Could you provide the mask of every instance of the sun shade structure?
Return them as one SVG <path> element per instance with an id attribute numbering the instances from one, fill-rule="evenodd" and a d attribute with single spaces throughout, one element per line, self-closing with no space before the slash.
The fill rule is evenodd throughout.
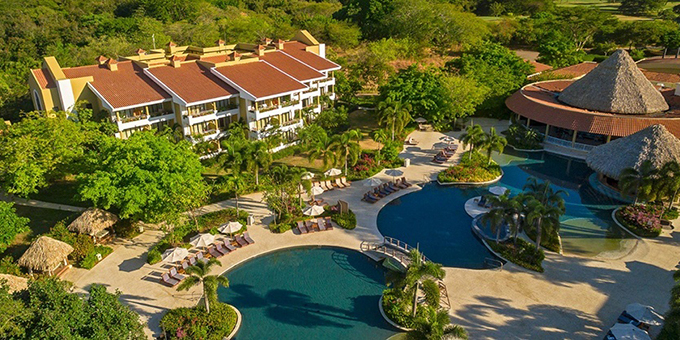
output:
<path id="1" fill-rule="evenodd" d="M 610 330 L 611 334 L 618 340 L 651 340 L 651 338 L 646 331 L 642 330 L 631 324 L 627 324 L 617 323 Z"/>
<path id="2" fill-rule="evenodd" d="M 71 252 L 73 252 L 74 248 L 68 244 L 54 239 L 47 236 L 41 236 L 35 240 L 19 259 L 18 262 L 19 265 L 27 268 L 31 271 L 35 270 L 50 273 L 61 265 L 67 263 L 66 259 Z"/>
<path id="3" fill-rule="evenodd" d="M 5 284 L 8 288 L 10 293 L 27 289 L 28 285 L 28 279 L 21 277 L 8 274 L 0 274 L 0 285 Z"/>
<path id="4" fill-rule="evenodd" d="M 322 206 L 314 205 L 308 208 L 303 211 L 303 214 L 309 216 L 316 216 L 321 214 L 324 212 L 324 208 Z"/>
<path id="5" fill-rule="evenodd" d="M 84 212 L 67 227 L 71 231 L 92 236 L 96 235 L 99 232 L 116 224 L 120 220 L 117 216 L 107 211 L 96 208 L 89 208 Z"/>
<path id="6" fill-rule="evenodd" d="M 664 319 L 661 315 L 656 312 L 652 307 L 643 305 L 639 303 L 632 303 L 627 305 L 625 310 L 629 315 L 633 317 L 637 320 L 646 324 L 651 325 L 655 325 L 657 326 L 662 324 Z"/>
<path id="7" fill-rule="evenodd" d="M 623 50 L 618 50 L 587 74 L 566 88 L 558 97 L 559 101 L 580 108 L 595 111 L 622 114 L 648 114 L 666 111 L 670 108 L 662 95 L 643 74 L 628 53 Z"/>
<path id="8" fill-rule="evenodd" d="M 319 195 L 323 193 L 325 191 L 320 187 L 316 186 L 311 188 L 311 194 L 314 195 Z"/>
<path id="9" fill-rule="evenodd" d="M 190 239 L 190 244 L 191 244 L 196 247 L 206 247 L 213 243 L 215 238 L 215 236 L 211 234 L 207 233 L 203 233 L 195 236 Z"/>
<path id="10" fill-rule="evenodd" d="M 188 256 L 188 250 L 184 248 L 176 247 L 177 248 L 172 248 L 165 251 L 161 256 L 163 261 L 172 263 L 173 262 L 177 262 L 182 260 Z"/>
<path id="11" fill-rule="evenodd" d="M 371 177 L 364 182 L 364 186 L 371 187 L 380 185 L 384 182 L 383 181 L 377 178 L 373 177 Z"/>
<path id="12" fill-rule="evenodd" d="M 509 190 L 508 188 L 501 186 L 494 186 L 489 188 L 489 192 L 495 195 L 499 196 L 505 194 L 505 192 Z"/>
<path id="13" fill-rule="evenodd" d="M 236 221 L 231 221 L 231 222 L 224 224 L 218 229 L 221 233 L 226 234 L 231 234 L 240 230 L 243 226 L 242 224 Z"/>
<path id="14" fill-rule="evenodd" d="M 673 135 L 662 125 L 653 125 L 629 136 L 615 140 L 605 144 L 593 148 L 586 158 L 587 165 L 597 172 L 614 179 L 618 180 L 623 170 L 631 167 L 639 170 L 642 163 L 646 160 L 651 161 L 654 169 L 658 169 L 666 163 L 670 161 L 680 161 L 680 140 Z"/>
<path id="15" fill-rule="evenodd" d="M 324 173 L 326 177 L 327 176 L 336 176 L 341 174 L 342 172 L 341 170 L 334 168 L 332 168 L 330 169 Z"/>

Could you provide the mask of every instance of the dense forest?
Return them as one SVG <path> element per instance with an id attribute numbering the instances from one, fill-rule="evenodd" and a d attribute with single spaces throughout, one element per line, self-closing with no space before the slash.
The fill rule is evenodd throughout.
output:
<path id="1" fill-rule="evenodd" d="M 650 10 L 647 14 L 656 20 L 640 21 L 620 21 L 615 16 L 588 7 L 559 7 L 551 0 L 323 0 L 316 1 L 288 0 L 29 0 L 24 1 L 3 1 L 0 5 L 3 16 L 0 23 L 0 116 L 15 121 L 21 113 L 32 110 L 26 80 L 30 69 L 39 67 L 44 56 L 55 55 L 63 67 L 92 64 L 97 55 L 117 56 L 130 54 L 138 48 L 149 49 L 161 46 L 172 40 L 179 44 L 210 45 L 220 38 L 230 42 L 254 42 L 266 37 L 288 39 L 299 29 L 305 29 L 330 46 L 329 56 L 343 65 L 345 73 L 338 75 L 338 91 L 342 99 L 351 100 L 357 91 L 376 92 L 396 71 L 415 63 L 442 66 L 453 57 L 487 40 L 506 46 L 536 49 L 541 53 L 541 61 L 558 67 L 581 62 L 588 54 L 605 55 L 620 46 L 636 49 L 635 53 L 644 53 L 647 47 L 677 48 L 680 43 L 676 12 L 672 10 Z M 496 20 L 485 20 L 477 15 L 494 15 Z M 623 3 L 656 1 L 630 0 Z"/>

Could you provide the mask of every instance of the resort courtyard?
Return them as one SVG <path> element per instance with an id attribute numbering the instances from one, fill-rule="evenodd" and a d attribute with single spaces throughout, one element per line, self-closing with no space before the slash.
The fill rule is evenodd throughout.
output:
<path id="1" fill-rule="evenodd" d="M 472 249 L 486 258 L 481 241 L 471 237 L 470 218 L 465 215 L 463 204 L 443 202 L 442 214 L 454 213 L 466 216 L 447 224 L 426 220 L 411 226 L 403 241 L 414 247 L 418 246 L 424 255 L 444 264 L 446 273 L 444 280 L 451 307 L 449 313 L 453 323 L 463 326 L 471 339 L 531 338 L 550 339 L 601 338 L 628 304 L 637 302 L 654 307 L 658 312 L 665 312 L 673 282 L 672 273 L 678 267 L 678 235 L 665 230 L 656 239 L 619 238 L 597 253 L 577 254 L 578 246 L 567 248 L 564 255 L 546 252 L 543 273 L 533 272 L 508 262 L 500 269 L 476 269 L 475 265 L 456 261 L 456 257 L 470 255 L 455 248 Z M 354 307 L 338 302 L 338 306 L 316 304 L 316 300 L 289 287 L 285 290 L 274 288 L 282 280 L 293 280 L 297 274 L 291 273 L 290 277 L 256 277 L 257 283 L 248 282 L 248 263 L 255 257 L 277 250 L 305 246 L 324 246 L 345 248 L 352 252 L 361 252 L 362 242 L 381 242 L 384 236 L 397 236 L 382 232 L 393 227 L 380 225 L 382 208 L 402 204 L 403 196 L 419 192 L 424 185 L 431 186 L 440 171 L 459 161 L 459 152 L 443 166 L 430 161 L 446 144 L 444 138 L 451 135 L 459 145 L 462 132 L 443 133 L 416 131 L 410 135 L 419 144 L 405 146 L 399 157 L 410 160 L 410 165 L 399 169 L 412 185 L 372 204 L 360 201 L 367 188 L 359 180 L 347 188 L 328 191 L 318 196 L 331 204 L 339 200 L 345 201 L 356 215 L 357 225 L 353 231 L 341 228 L 305 235 L 289 232 L 274 234 L 266 227 L 273 217 L 258 193 L 241 197 L 239 206 L 255 218 L 255 223 L 247 229 L 255 243 L 221 258 L 215 273 L 226 272 L 231 281 L 230 288 L 218 293 L 244 314 L 242 329 L 264 328 L 273 335 L 281 325 L 301 336 L 318 329 L 341 331 L 363 324 L 369 334 L 395 334 L 400 331 L 375 318 L 375 311 L 363 311 L 358 314 L 355 308 L 378 307 L 378 296 L 370 295 L 365 304 L 357 297 Z M 162 333 L 158 322 L 166 310 L 197 305 L 201 295 L 199 287 L 182 292 L 159 283 L 161 274 L 167 270 L 162 263 L 151 265 L 146 263 L 146 253 L 164 234 L 148 225 L 147 231 L 132 240 L 115 244 L 113 253 L 91 270 L 72 268 L 62 279 L 74 282 L 77 292 L 85 292 L 94 283 L 104 284 L 110 291 L 119 290 L 123 301 L 147 322 L 147 334 L 154 337 Z M 335 264 L 361 280 L 373 282 L 381 270 L 377 264 L 367 266 L 337 250 L 333 255 L 318 253 L 320 257 L 331 256 Z M 306 260 L 298 254 L 279 257 L 298 259 L 295 265 L 286 265 L 306 275 L 308 271 L 324 271 L 322 259 Z M 474 122 L 488 131 L 492 126 L 501 131 L 507 129 L 509 122 L 475 118 Z M 199 208 L 200 214 L 235 206 L 233 199 Z M 479 188 L 469 192 L 451 186 L 440 190 L 464 197 L 471 197 L 487 189 Z M 584 228 L 581 238 L 588 244 L 588 237 L 602 239 L 607 236 Z M 260 279 L 273 286 L 265 296 L 258 295 L 256 288 L 263 285 Z M 258 312 L 261 324 L 249 326 L 248 314 Z M 409 213 L 405 202 L 399 210 L 386 210 L 396 217 Z M 504 182 L 500 182 L 511 189 L 521 188 L 524 183 Z M 383 171 L 374 177 L 384 181 L 394 179 Z M 578 205 L 576 197 L 571 194 L 567 205 Z M 449 230 L 446 237 L 436 237 L 437 230 Z M 590 220 L 605 219 L 597 210 Z M 371 316 L 369 321 L 356 316 L 364 313 Z M 376 259 L 379 254 L 369 251 L 365 255 Z M 232 269 L 242 281 L 229 277 Z M 507 161 L 510 165 L 514 157 L 499 157 Z M 580 236 L 566 236 L 565 240 L 574 240 Z M 465 240 L 464 244 L 455 244 L 456 239 Z M 343 277 L 330 275 L 326 280 Z M 583 226 L 576 224 L 570 232 Z M 419 203 L 428 205 L 427 198 Z"/>

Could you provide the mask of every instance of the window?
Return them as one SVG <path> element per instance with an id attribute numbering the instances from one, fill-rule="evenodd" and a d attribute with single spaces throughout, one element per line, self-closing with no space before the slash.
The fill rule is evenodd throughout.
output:
<path id="1" fill-rule="evenodd" d="M 40 96 L 36 90 L 33 91 L 35 102 L 35 106 L 36 110 L 41 111 L 43 110 L 43 107 Z"/>
<path id="2" fill-rule="evenodd" d="M 166 128 L 167 127 L 172 128 L 174 124 L 174 120 L 173 119 L 169 119 L 171 120 L 157 122 L 151 124 L 151 127 L 155 129 L 159 132 L 163 132 Z"/>

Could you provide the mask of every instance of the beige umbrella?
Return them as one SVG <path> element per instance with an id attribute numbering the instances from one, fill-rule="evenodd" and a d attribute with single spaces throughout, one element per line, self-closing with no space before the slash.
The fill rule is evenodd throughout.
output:
<path id="1" fill-rule="evenodd" d="M 303 214 L 307 216 L 316 216 L 321 215 L 325 211 L 323 207 L 318 205 L 312 205 L 303 211 Z"/>
<path id="2" fill-rule="evenodd" d="M 314 173 L 308 172 L 304 174 L 301 178 L 304 180 L 309 180 L 315 177 Z"/>
<path id="3" fill-rule="evenodd" d="M 190 244 L 196 247 L 206 247 L 213 243 L 215 238 L 215 236 L 209 233 L 202 233 L 195 236 L 190 239 Z"/>
<path id="4" fill-rule="evenodd" d="M 175 248 L 167 249 L 162 255 L 161 257 L 164 262 L 172 263 L 180 261 L 184 259 L 188 256 L 188 250 L 184 248 L 178 247 Z"/>
<path id="5" fill-rule="evenodd" d="M 239 231 L 244 226 L 239 222 L 235 221 L 231 221 L 231 222 L 224 224 L 218 229 L 221 233 L 226 234 L 232 235 L 235 232 Z"/>
<path id="6" fill-rule="evenodd" d="M 329 177 L 336 176 L 340 175 L 342 172 L 341 170 L 334 168 L 332 168 L 330 169 L 324 173 L 324 175 Z"/>

